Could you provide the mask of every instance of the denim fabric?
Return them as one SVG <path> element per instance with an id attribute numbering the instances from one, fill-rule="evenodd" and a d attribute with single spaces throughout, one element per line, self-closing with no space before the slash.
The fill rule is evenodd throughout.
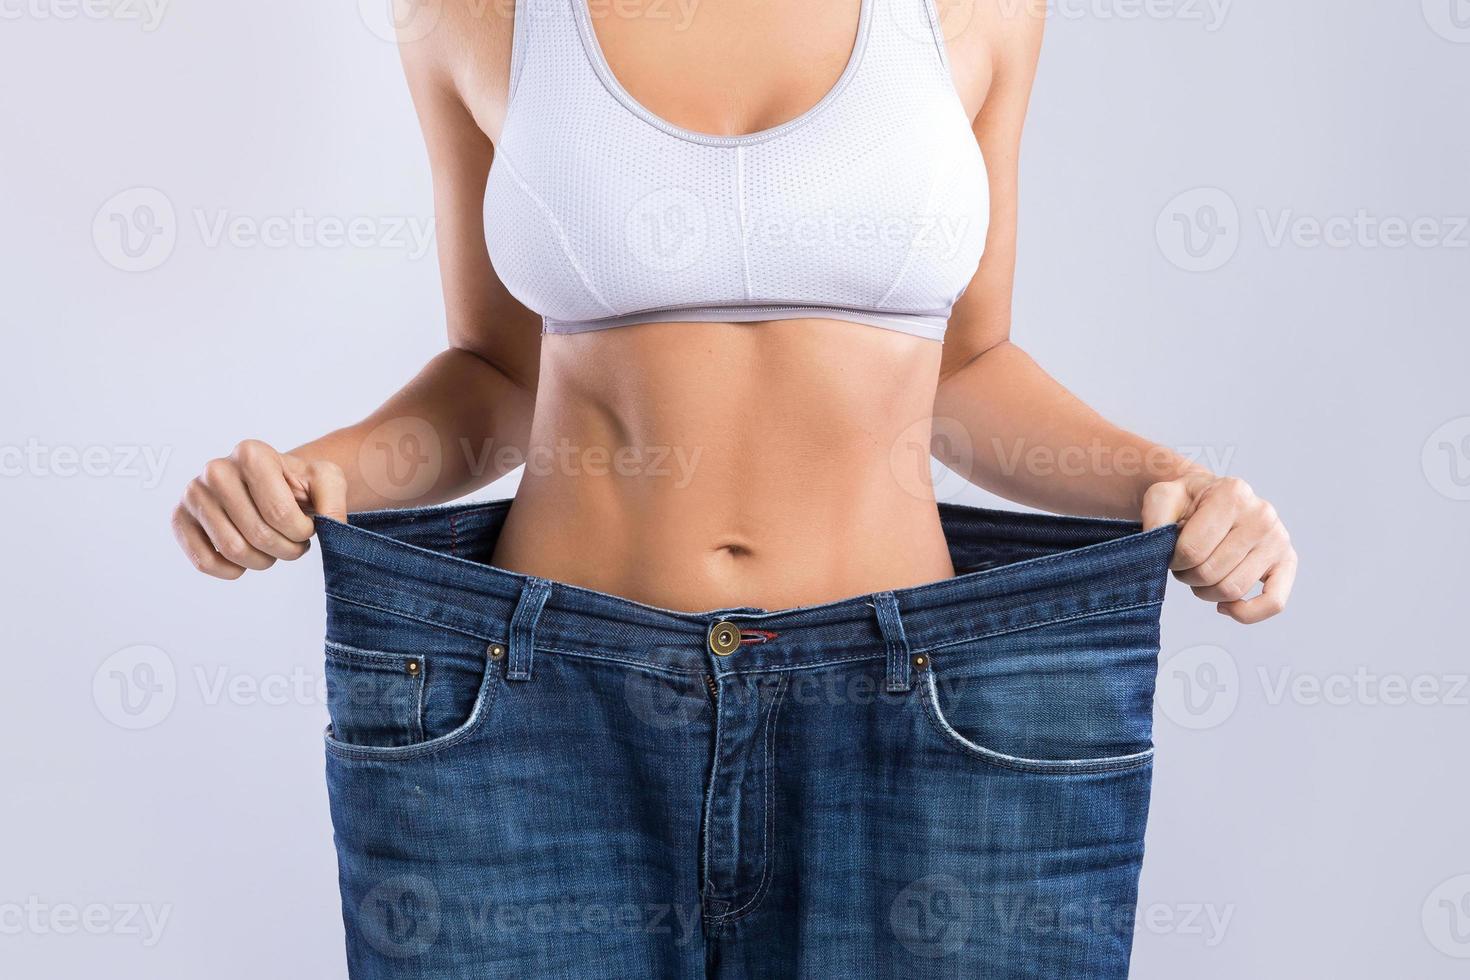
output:
<path id="1" fill-rule="evenodd" d="M 1140 533 L 1136 524 L 940 507 L 957 576 L 933 584 L 793 610 L 729 609 L 686 615 L 488 566 L 508 502 L 355 515 L 350 525 L 318 520 L 328 599 L 328 783 L 352 978 L 824 978 L 1026 978 L 1076 980 L 1126 977 L 1151 780 L 1151 720 L 1160 604 L 1177 528 Z M 716 655 L 717 623 L 735 649 Z"/>

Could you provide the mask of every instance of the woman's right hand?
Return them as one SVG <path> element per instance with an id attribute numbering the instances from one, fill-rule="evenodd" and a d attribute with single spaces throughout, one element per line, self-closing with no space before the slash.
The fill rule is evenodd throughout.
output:
<path id="1" fill-rule="evenodd" d="M 227 458 L 213 459 L 187 487 L 172 516 L 172 527 L 179 544 L 199 571 L 229 581 L 240 577 L 246 569 L 265 570 L 279 559 L 294 560 L 307 552 L 314 529 L 312 513 L 346 521 L 346 479 L 338 464 L 283 454 L 260 440 L 242 441 Z"/>

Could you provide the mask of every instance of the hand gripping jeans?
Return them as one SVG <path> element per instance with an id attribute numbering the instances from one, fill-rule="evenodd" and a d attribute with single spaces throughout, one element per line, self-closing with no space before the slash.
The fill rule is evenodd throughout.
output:
<path id="1" fill-rule="evenodd" d="M 354 515 L 350 525 L 318 520 L 328 600 L 326 769 L 352 978 L 610 978 L 828 978 L 1097 980 L 1126 977 L 1151 780 L 1151 720 L 1161 600 L 1177 528 L 940 506 L 957 576 L 931 584 L 781 612 L 739 607 L 687 615 L 488 566 L 509 502 Z"/>

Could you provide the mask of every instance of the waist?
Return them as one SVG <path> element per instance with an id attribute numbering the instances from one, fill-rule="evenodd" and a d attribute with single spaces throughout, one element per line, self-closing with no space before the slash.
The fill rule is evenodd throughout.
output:
<path id="1" fill-rule="evenodd" d="M 884 589 L 901 588 L 948 577 L 954 572 L 934 501 L 894 491 L 887 477 L 869 481 L 885 485 L 883 492 L 828 493 L 787 483 L 780 489 L 733 477 L 728 487 L 656 491 L 614 479 L 581 479 L 558 477 L 524 479 L 490 559 L 499 568 L 562 582 L 664 608 L 691 611 L 730 606 L 796 607 Z"/>
<path id="2" fill-rule="evenodd" d="M 874 609 L 880 604 L 896 612 L 908 648 L 916 654 L 969 640 L 1072 618 L 1161 602 L 1178 527 L 1171 524 L 1145 533 L 1129 522 L 1001 512 L 939 504 L 942 531 L 957 575 L 919 586 L 779 611 L 747 606 L 686 613 L 651 606 L 563 583 L 518 574 L 488 565 L 511 509 L 509 501 L 352 515 L 350 526 L 320 517 L 317 522 L 328 596 L 494 641 L 506 643 L 516 609 L 528 593 L 539 593 L 536 647 L 674 670 L 705 670 L 708 634 L 717 621 L 737 626 L 750 670 L 808 667 L 822 660 L 881 654 L 895 630 L 880 623 Z"/>
<path id="3" fill-rule="evenodd" d="M 889 331 L 823 319 L 752 324 L 656 323 L 597 333 L 544 337 L 534 425 L 522 483 L 493 558 L 500 566 L 670 608 L 699 609 L 722 605 L 794 606 L 938 579 L 952 573 L 930 485 L 929 441 L 939 345 Z"/>

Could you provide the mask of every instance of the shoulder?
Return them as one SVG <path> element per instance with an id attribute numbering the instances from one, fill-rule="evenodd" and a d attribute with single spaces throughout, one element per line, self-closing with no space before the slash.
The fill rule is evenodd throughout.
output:
<path id="1" fill-rule="evenodd" d="M 509 76 L 514 21 L 518 6 L 524 6 L 525 0 L 411 0 L 392 0 L 399 52 L 408 81 L 416 99 L 425 97 L 440 102 L 458 102 L 491 133 L 494 122 L 502 117 Z"/>
<path id="2" fill-rule="evenodd" d="M 1028 85 L 1035 73 L 1048 13 L 1048 0 L 933 0 L 947 43 L 955 83 L 972 116 L 976 115 L 997 83 L 1020 81 Z"/>

